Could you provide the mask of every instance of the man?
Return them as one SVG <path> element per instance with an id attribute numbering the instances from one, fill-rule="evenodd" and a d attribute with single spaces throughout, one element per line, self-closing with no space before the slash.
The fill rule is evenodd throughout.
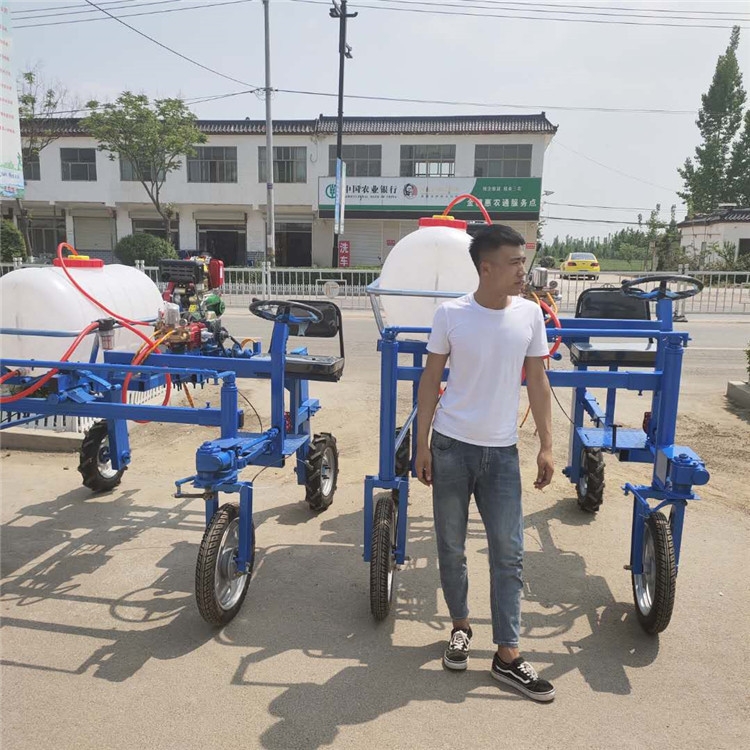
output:
<path id="1" fill-rule="evenodd" d="M 525 277 L 525 238 L 509 227 L 495 224 L 480 231 L 471 242 L 470 253 L 479 275 L 479 286 L 474 293 L 445 303 L 437 309 L 427 346 L 428 358 L 419 386 L 418 403 L 416 473 L 421 482 L 432 487 L 434 516 L 442 590 L 454 625 L 444 656 L 443 665 L 454 670 L 466 670 L 472 633 L 467 605 L 468 580 L 465 552 L 469 499 L 473 494 L 486 531 L 489 550 L 492 626 L 493 640 L 497 647 L 491 669 L 492 676 L 536 701 L 551 701 L 556 693 L 552 685 L 538 675 L 519 653 L 520 605 L 523 553 L 523 519 L 517 437 L 517 427 L 522 371 L 525 367 L 528 396 L 541 444 L 537 459 L 538 473 L 534 485 L 539 491 L 550 483 L 554 469 L 552 455 L 550 389 L 544 366 L 548 350 L 543 314 L 539 306 L 520 297 Z M 445 392 L 440 399 L 441 381 L 450 358 L 450 372 Z M 433 429 L 431 446 L 428 437 L 431 425 Z"/>

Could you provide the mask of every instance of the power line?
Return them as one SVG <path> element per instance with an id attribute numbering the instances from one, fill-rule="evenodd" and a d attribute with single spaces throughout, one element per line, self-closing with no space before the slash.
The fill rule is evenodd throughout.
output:
<path id="1" fill-rule="evenodd" d="M 218 2 L 206 4 L 189 6 L 183 6 L 166 9 L 123 14 L 119 16 L 110 16 L 113 20 L 142 16 L 148 16 L 199 9 L 206 9 L 252 2 L 254 0 L 225 0 L 222 2 Z M 29 24 L 14 26 L 15 29 L 30 28 L 34 28 L 101 21 L 109 20 L 108 19 L 99 17 L 100 18 L 89 18 L 77 19 L 66 21 L 53 21 L 42 23 Z M 171 3 L 174 0 L 164 0 Z M 103 8 L 97 8 L 103 12 Z M 139 6 L 133 6 L 134 9 Z"/>
<path id="2" fill-rule="evenodd" d="M 488 4 L 497 4 L 504 5 L 508 4 L 526 6 L 567 7 L 575 8 L 592 9 L 597 10 L 602 6 L 597 6 L 567 3 L 563 4 L 528 2 L 516 2 L 508 0 L 480 0 Z M 734 16 L 736 11 L 690 10 L 685 9 L 680 11 L 692 14 L 709 15 L 725 15 Z M 649 13 L 658 13 L 671 14 L 675 12 L 671 9 L 646 8 Z M 618 10 L 627 11 L 638 10 L 638 8 L 617 6 L 606 6 L 608 10 Z M 748 14 L 740 12 L 740 16 Z"/>
<path id="3" fill-rule="evenodd" d="M 610 220 L 604 220 L 576 217 L 540 216 L 540 220 L 561 221 L 566 221 L 582 223 L 607 224 L 622 225 L 632 225 L 643 226 L 648 222 Z"/>
<path id="4" fill-rule="evenodd" d="M 654 207 L 633 207 L 611 206 L 584 204 L 566 203 L 550 201 L 545 201 L 545 205 L 550 205 L 591 209 L 613 210 L 630 211 L 650 211 L 654 210 Z M 687 209 L 677 208 L 676 211 L 685 211 Z"/>
<path id="5" fill-rule="evenodd" d="M 88 14 L 95 13 L 96 10 L 89 8 L 85 8 L 81 5 L 63 6 L 57 9 L 48 8 L 44 11 L 52 11 L 41 15 L 42 11 L 32 9 L 21 11 L 16 11 L 16 14 L 23 13 L 29 13 L 32 15 L 26 15 L 20 16 L 14 15 L 14 20 L 37 20 L 62 16 Z M 108 10 L 131 9 L 139 9 L 145 7 L 156 5 L 173 4 L 183 0 L 157 0 L 150 2 L 139 2 L 134 5 L 132 4 L 133 0 L 112 0 L 100 4 L 103 6 L 108 6 Z"/>
<path id="6" fill-rule="evenodd" d="M 658 20 L 652 23 L 645 23 L 637 21 L 617 20 L 610 21 L 601 19 L 583 18 L 571 18 L 528 16 L 516 13 L 469 13 L 458 10 L 442 10 L 435 8 L 397 7 L 399 6 L 372 5 L 357 1 L 357 7 L 382 11 L 401 12 L 475 18 L 505 18 L 525 20 L 582 23 L 605 25 L 617 25 L 706 29 L 724 29 L 729 30 L 733 26 L 725 25 L 666 23 Z M 327 5 L 323 0 L 287 0 L 293 2 L 317 5 Z M 404 2 L 404 0 L 384 0 L 388 2 Z M 739 28 L 749 28 L 744 25 Z"/>
<path id="7" fill-rule="evenodd" d="M 64 9 L 82 8 L 83 3 L 75 3 L 77 4 L 63 6 L 59 5 L 53 7 L 37 9 L 20 9 L 11 11 L 11 15 L 14 16 L 25 13 L 43 13 L 49 11 L 56 11 Z M 132 2 L 135 0 L 107 0 L 100 5 L 109 5 Z"/>
<path id="8" fill-rule="evenodd" d="M 657 20 L 664 18 L 672 20 L 688 20 L 692 21 L 713 20 L 729 21 L 734 20 L 746 21 L 748 18 L 735 19 L 715 18 L 705 19 L 692 16 L 674 15 L 674 10 L 670 15 L 656 16 L 636 12 L 636 9 L 629 9 L 627 13 L 617 12 L 610 12 L 611 9 L 606 6 L 608 10 L 583 10 L 577 9 L 569 10 L 565 8 L 575 8 L 579 6 L 569 5 L 557 5 L 541 3 L 532 5 L 526 3 L 488 2 L 488 0 L 478 0 L 485 4 L 478 5 L 474 2 L 434 2 L 430 0 L 374 0 L 378 2 L 388 2 L 406 5 L 414 5 L 451 8 L 466 8 L 478 10 L 490 10 L 497 8 L 514 12 L 527 9 L 536 14 L 552 14 L 596 16 L 623 18 L 641 18 Z M 507 6 L 520 5 L 524 6 L 520 9 Z"/>
<path id="9" fill-rule="evenodd" d="M 560 106 L 550 105 L 537 105 L 459 101 L 432 99 L 422 99 L 367 95 L 346 94 L 347 98 L 366 100 L 420 104 L 430 104 L 456 106 L 466 106 L 499 109 L 503 108 L 533 110 L 588 111 L 614 113 L 655 114 L 696 115 L 697 110 L 681 110 L 593 107 Z M 274 89 L 281 93 L 330 97 L 337 96 L 332 93 L 303 90 L 283 89 Z"/>
<path id="10" fill-rule="evenodd" d="M 108 16 L 119 23 L 160 47 L 200 68 L 226 79 L 239 84 L 252 87 L 253 85 L 227 75 L 211 68 L 173 49 L 144 33 L 122 20 L 118 17 L 113 15 L 106 10 L 98 6 L 91 0 L 85 0 L 85 2 Z"/>
<path id="11" fill-rule="evenodd" d="M 557 139 L 554 139 L 550 145 L 560 146 L 564 149 L 581 157 L 603 168 L 628 178 L 642 183 L 668 192 L 672 194 L 676 193 L 675 189 L 656 184 L 627 173 L 598 161 L 567 146 Z"/>

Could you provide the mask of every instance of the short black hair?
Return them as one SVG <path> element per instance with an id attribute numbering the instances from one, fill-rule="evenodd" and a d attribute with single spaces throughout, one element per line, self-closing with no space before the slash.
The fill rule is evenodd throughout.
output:
<path id="1" fill-rule="evenodd" d="M 472 239 L 469 250 L 473 263 L 479 272 L 481 260 L 489 253 L 493 252 L 504 246 L 516 247 L 525 245 L 525 239 L 521 234 L 509 226 L 500 224 L 493 224 L 479 230 Z"/>

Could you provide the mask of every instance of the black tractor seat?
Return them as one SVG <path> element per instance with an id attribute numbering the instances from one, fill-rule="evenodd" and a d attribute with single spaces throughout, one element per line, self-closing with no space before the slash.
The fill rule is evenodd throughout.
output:
<path id="1" fill-rule="evenodd" d="M 286 375 L 292 375 L 314 381 L 337 382 L 342 377 L 345 361 L 343 357 L 319 355 L 286 354 Z"/>
<path id="2" fill-rule="evenodd" d="M 571 362 L 578 365 L 597 366 L 639 367 L 644 368 L 655 367 L 657 347 L 654 338 L 643 342 L 575 342 L 570 345 Z M 575 314 L 576 318 L 623 320 L 651 320 L 649 300 L 635 298 L 624 294 L 620 288 L 604 286 L 586 289 L 578 297 Z M 625 331 L 623 336 L 627 338 Z"/>
<path id="3" fill-rule="evenodd" d="M 613 343 L 602 343 L 578 342 L 570 344 L 570 357 L 573 364 L 596 366 L 640 367 L 644 368 L 655 367 L 657 346 L 650 341 L 645 343 L 638 342 L 630 343 L 621 342 Z"/>

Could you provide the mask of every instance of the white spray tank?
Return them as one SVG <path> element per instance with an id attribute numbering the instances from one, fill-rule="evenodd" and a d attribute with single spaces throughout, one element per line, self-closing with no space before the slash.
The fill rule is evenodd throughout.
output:
<path id="1" fill-rule="evenodd" d="M 0 327 L 13 329 L 80 332 L 92 322 L 110 317 L 75 288 L 56 259 L 53 266 L 19 268 L 0 277 Z M 65 260 L 66 268 L 78 284 L 93 297 L 115 313 L 133 321 L 147 321 L 156 319 L 164 304 L 158 288 L 150 278 L 135 268 L 118 264 L 104 265 L 100 259 L 89 259 L 84 256 L 74 256 Z M 3 334 L 0 338 L 0 353 L 4 359 L 29 359 L 58 361 L 73 342 L 73 337 L 56 337 Z M 113 349 L 135 352 L 144 341 L 125 328 L 116 328 Z M 88 361 L 96 334 L 95 330 L 83 340 L 70 359 L 74 361 Z M 151 338 L 153 327 L 139 326 L 138 330 Z"/>
<path id="2" fill-rule="evenodd" d="M 435 216 L 420 219 L 418 229 L 401 239 L 393 248 L 384 262 L 380 277 L 380 289 L 398 290 L 439 291 L 465 294 L 475 291 L 479 282 L 478 274 L 469 253 L 471 238 L 466 230 L 467 223 L 448 216 Z M 391 296 L 383 294 L 380 298 L 384 320 L 386 326 L 411 327 L 431 327 L 435 311 L 447 298 Z M 407 338 L 427 338 L 411 334 Z"/>

